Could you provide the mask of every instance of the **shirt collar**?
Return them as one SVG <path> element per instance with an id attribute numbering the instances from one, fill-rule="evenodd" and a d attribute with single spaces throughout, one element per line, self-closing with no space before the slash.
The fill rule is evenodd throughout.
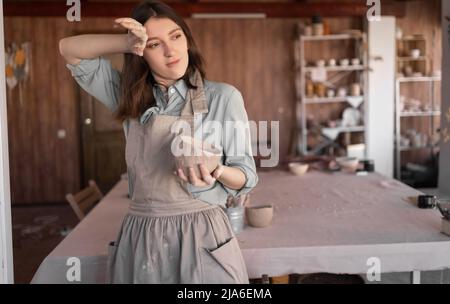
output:
<path id="1" fill-rule="evenodd" d="M 175 88 L 178 93 L 182 98 L 184 100 L 185 100 L 188 89 L 186 82 L 185 82 L 182 78 L 169 87 L 169 91 L 171 87 Z M 162 97 L 166 91 L 166 89 L 162 86 L 158 84 L 154 84 L 154 88 L 159 90 L 160 93 L 162 93 Z"/>

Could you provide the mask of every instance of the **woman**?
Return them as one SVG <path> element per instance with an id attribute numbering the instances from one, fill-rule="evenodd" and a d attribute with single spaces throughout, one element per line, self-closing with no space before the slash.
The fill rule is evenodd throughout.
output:
<path id="1" fill-rule="evenodd" d="M 171 145 L 175 135 L 172 130 L 176 122 L 186 119 L 203 141 L 217 143 L 217 136 L 212 135 L 204 128 L 211 122 L 218 122 L 222 125 L 242 123 L 249 125 L 241 93 L 231 85 L 206 80 L 201 57 L 187 25 L 169 6 L 157 1 L 145 2 L 137 6 L 133 11 L 131 18 L 118 18 L 116 23 L 127 29 L 128 34 L 111 34 L 82 35 L 65 38 L 60 41 L 60 51 L 73 75 L 80 86 L 107 106 L 123 124 L 126 137 L 126 149 L 125 156 L 128 170 L 130 206 L 116 241 L 109 246 L 108 279 L 114 283 L 248 283 L 248 278 L 241 251 L 223 209 L 228 195 L 237 196 L 248 193 L 256 184 L 258 180 L 251 151 L 249 129 L 237 128 L 238 132 L 223 132 L 218 142 L 223 153 L 221 163 L 210 174 L 203 164 L 199 164 L 200 175 L 191 166 L 187 174 L 175 166 Z M 124 68 L 120 76 L 101 55 L 125 52 Z M 234 150 L 237 144 L 244 142 L 245 152 L 237 155 Z"/>

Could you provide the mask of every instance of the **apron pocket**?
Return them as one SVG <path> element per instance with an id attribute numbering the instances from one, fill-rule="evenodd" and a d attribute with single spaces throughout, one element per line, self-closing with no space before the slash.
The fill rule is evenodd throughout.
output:
<path id="1" fill-rule="evenodd" d="M 117 247 L 116 242 L 112 241 L 109 243 L 108 250 L 107 264 L 106 275 L 106 284 L 111 284 L 113 281 L 114 271 L 113 267 L 115 263 L 115 259 L 118 246 Z"/>
<path id="2" fill-rule="evenodd" d="M 231 284 L 235 283 L 240 284 L 248 283 L 248 277 L 239 246 L 235 237 L 232 238 L 216 249 L 212 250 L 204 248 L 200 248 L 201 252 L 200 254 L 202 273 L 202 282 L 205 284 Z"/>

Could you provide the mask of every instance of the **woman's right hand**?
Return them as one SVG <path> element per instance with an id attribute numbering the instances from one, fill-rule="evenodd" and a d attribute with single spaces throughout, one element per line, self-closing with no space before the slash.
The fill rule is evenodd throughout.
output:
<path id="1" fill-rule="evenodd" d="M 134 19 L 130 18 L 119 18 L 115 20 L 115 22 L 128 30 L 127 37 L 127 45 L 129 52 L 130 52 L 139 56 L 143 56 L 143 52 L 146 46 L 148 38 L 147 32 L 145 27 L 140 23 Z"/>

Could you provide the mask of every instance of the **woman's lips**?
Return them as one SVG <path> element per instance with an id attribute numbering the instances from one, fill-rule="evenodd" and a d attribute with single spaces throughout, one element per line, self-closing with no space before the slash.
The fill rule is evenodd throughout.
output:
<path id="1" fill-rule="evenodd" d="M 167 64 L 168 67 L 171 67 L 177 64 L 180 60 L 180 59 L 177 60 Z"/>

